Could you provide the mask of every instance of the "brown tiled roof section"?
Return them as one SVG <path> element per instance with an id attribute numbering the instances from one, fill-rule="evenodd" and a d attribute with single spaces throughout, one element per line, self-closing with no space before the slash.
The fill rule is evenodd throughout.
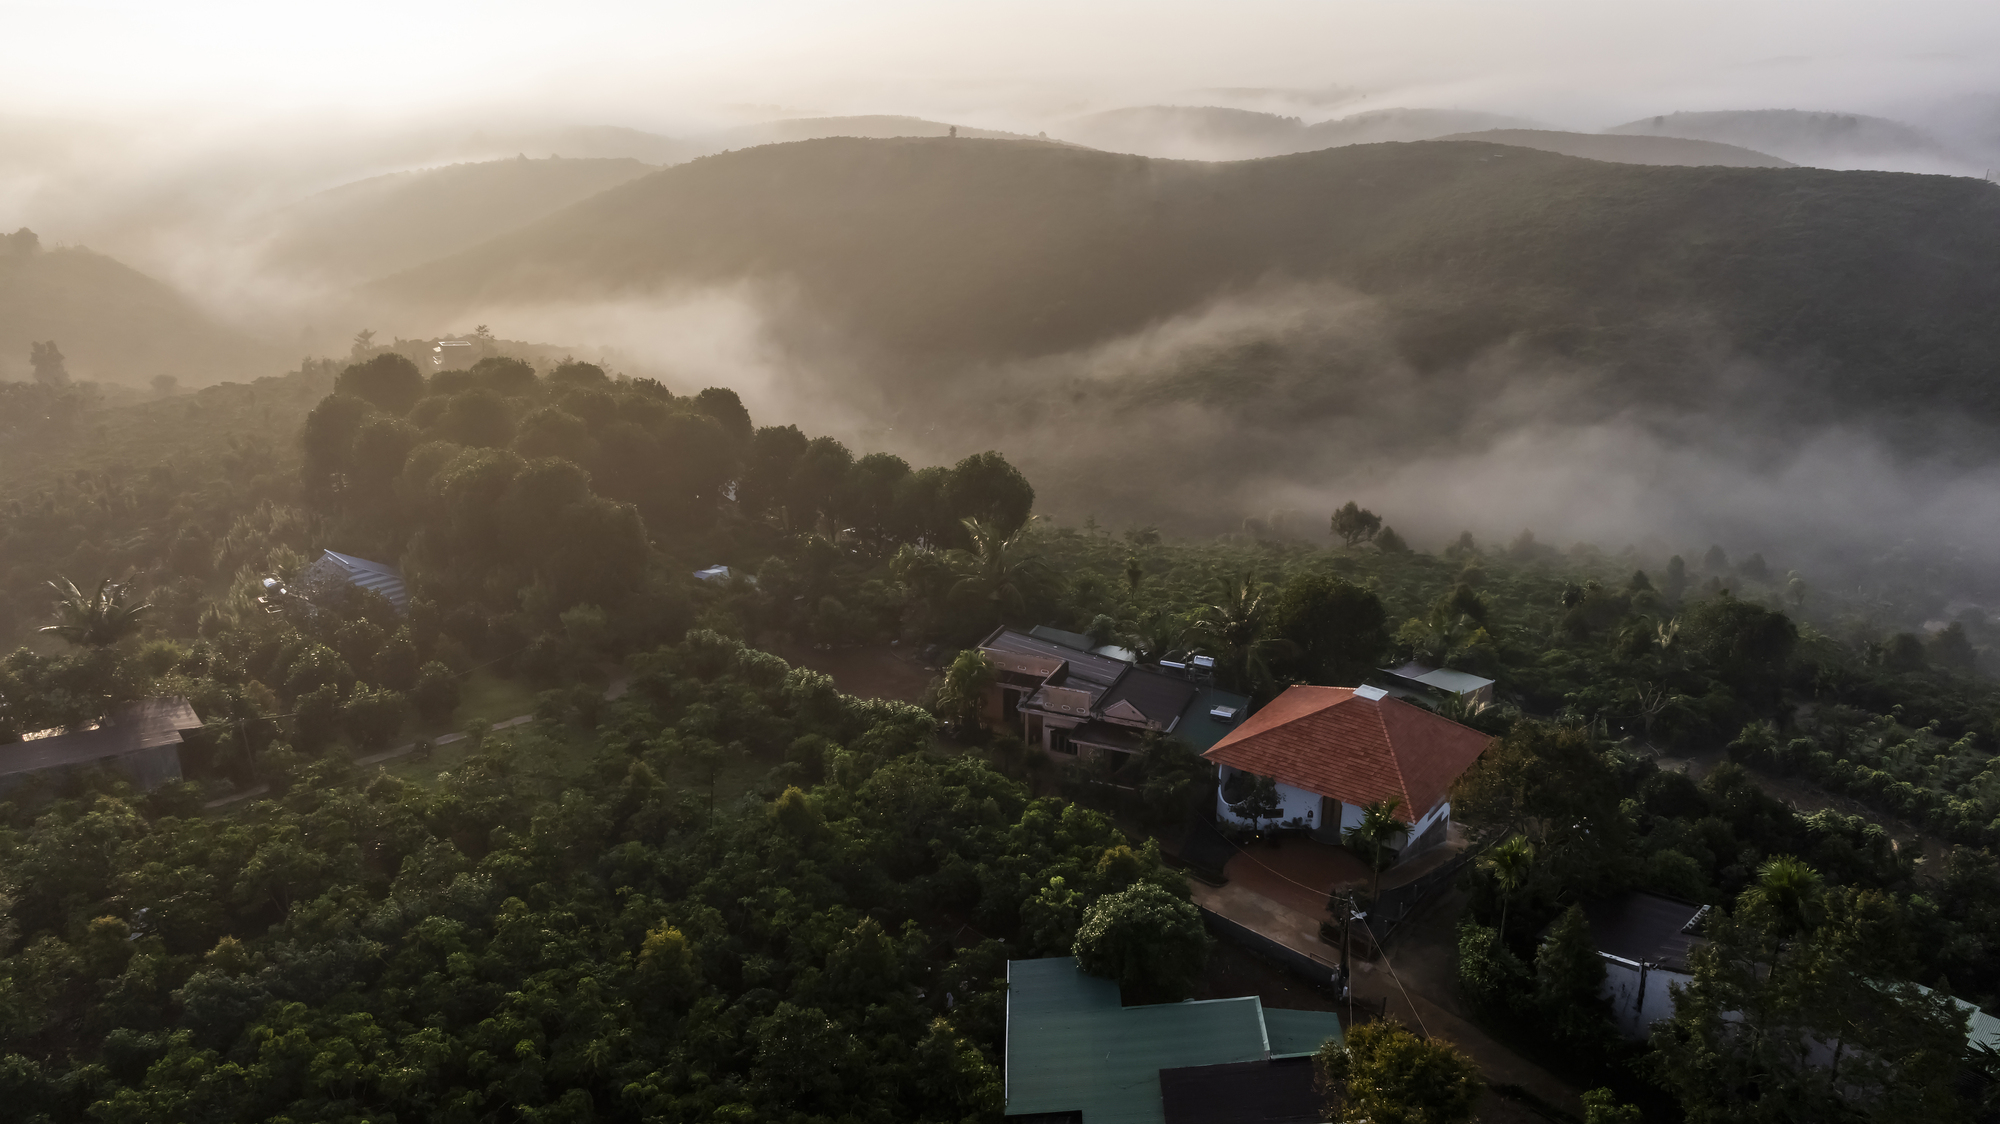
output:
<path id="1" fill-rule="evenodd" d="M 1292 686 L 1203 754 L 1208 759 L 1359 806 L 1390 798 L 1400 801 L 1396 818 L 1409 823 L 1435 806 L 1492 741 L 1489 736 L 1397 699 L 1359 697 L 1349 688 Z"/>

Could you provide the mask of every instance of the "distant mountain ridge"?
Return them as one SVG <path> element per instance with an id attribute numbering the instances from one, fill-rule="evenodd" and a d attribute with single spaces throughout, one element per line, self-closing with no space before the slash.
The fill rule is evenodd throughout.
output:
<path id="1" fill-rule="evenodd" d="M 1608 134 L 1663 136 L 1726 143 L 1766 153 L 1803 165 L 1841 168 L 1878 166 L 1884 161 L 1917 161 L 1942 166 L 1964 164 L 1966 159 L 1929 133 L 1894 120 L 1858 114 L 1785 109 L 1681 112 L 1636 120 L 1603 130 Z"/>
<path id="2" fill-rule="evenodd" d="M 972 139 L 1030 139 L 1025 135 L 942 122 L 907 115 L 860 115 L 792 118 L 769 121 L 699 135 L 686 142 L 710 153 L 751 146 L 835 137 L 846 137 L 882 139 L 906 137 L 946 137 L 956 128 L 958 137 Z"/>
<path id="3" fill-rule="evenodd" d="M 1474 111 L 1392 108 L 1369 111 L 1311 124 L 1296 117 L 1224 107 L 1142 106 L 1101 112 L 1070 121 L 1056 130 L 1063 139 L 1109 151 L 1163 158 L 1218 160 L 1252 159 L 1351 144 L 1427 140 L 1450 133 L 1533 126 L 1522 119 Z"/>
<path id="4" fill-rule="evenodd" d="M 1957 403 L 2000 421 L 2000 326 L 1986 311 L 2000 303 L 2000 192 L 1973 180 L 1805 169 L 1637 167 L 1472 141 L 1353 146 L 1242 163 L 1167 162 L 1047 145 L 968 140 L 825 140 L 758 148 L 697 161 L 637 179 L 498 240 L 383 281 L 374 294 L 472 316 L 497 305 L 776 279 L 796 288 L 811 310 L 911 366 L 1045 354 L 1097 344 L 1274 278 L 1344 285 L 1386 303 L 1409 353 L 1425 366 L 1451 365 L 1512 340 L 1631 375 L 1627 392 L 1679 397 L 1718 343 L 1793 371 L 1823 392 L 1865 392 L 1877 407 Z"/>

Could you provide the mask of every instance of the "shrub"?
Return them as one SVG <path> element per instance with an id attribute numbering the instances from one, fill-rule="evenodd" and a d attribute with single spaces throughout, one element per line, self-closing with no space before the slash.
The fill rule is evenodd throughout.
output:
<path id="1" fill-rule="evenodd" d="M 1088 907 L 1072 948 L 1080 967 L 1093 974 L 1118 981 L 1123 991 L 1158 1001 L 1177 1001 L 1190 995 L 1206 964 L 1210 944 L 1197 907 L 1153 883 L 1143 882 L 1117 893 L 1106 894 Z"/>
<path id="2" fill-rule="evenodd" d="M 449 718 L 460 702 L 460 685 L 458 679 L 448 666 L 440 662 L 434 661 L 422 665 L 417 674 L 410 696 L 421 715 L 428 721 L 442 721 Z"/>

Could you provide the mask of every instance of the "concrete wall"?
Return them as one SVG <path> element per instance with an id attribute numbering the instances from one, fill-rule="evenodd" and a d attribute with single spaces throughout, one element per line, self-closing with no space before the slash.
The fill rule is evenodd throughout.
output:
<path id="1" fill-rule="evenodd" d="M 1601 994 L 1611 1000 L 1614 1023 L 1625 1036 L 1634 1040 L 1646 1038 L 1655 1022 L 1673 1014 L 1673 1001 L 1668 988 L 1673 985 L 1687 986 L 1691 981 L 1691 975 L 1655 965 L 1648 965 L 1600 952 L 1606 968 L 1606 981 Z"/>

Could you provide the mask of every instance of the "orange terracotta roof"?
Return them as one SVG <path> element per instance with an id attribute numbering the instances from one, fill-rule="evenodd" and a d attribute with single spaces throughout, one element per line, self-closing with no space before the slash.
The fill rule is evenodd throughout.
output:
<path id="1" fill-rule="evenodd" d="M 1451 786 L 1493 741 L 1491 737 L 1390 696 L 1372 700 L 1350 688 L 1294 685 L 1203 754 L 1208 759 L 1351 804 L 1363 805 L 1384 799 L 1398 800 L 1397 820 L 1412 823 L 1445 798 Z"/>

